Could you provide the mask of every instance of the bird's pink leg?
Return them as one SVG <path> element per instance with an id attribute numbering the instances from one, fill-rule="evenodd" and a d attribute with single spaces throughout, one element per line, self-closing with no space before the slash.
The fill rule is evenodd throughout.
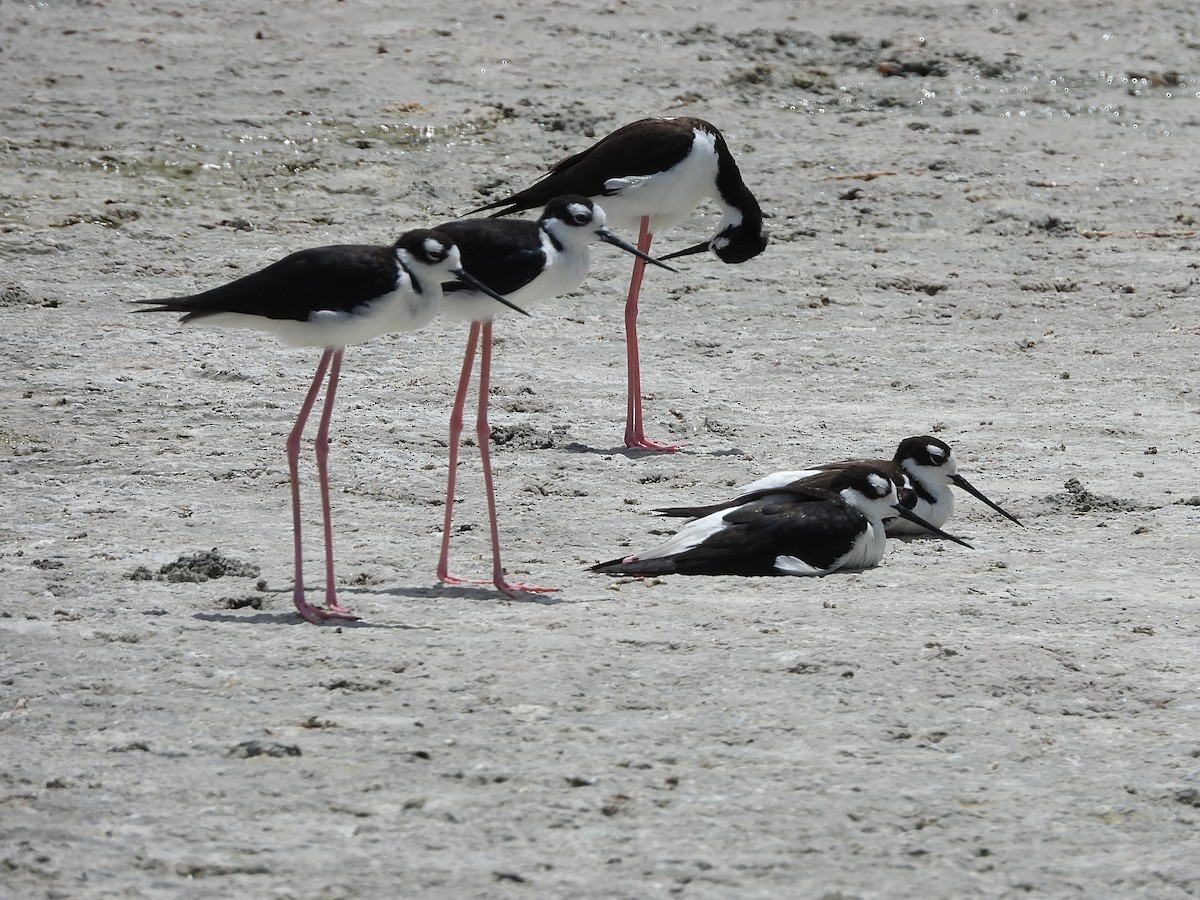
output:
<path id="1" fill-rule="evenodd" d="M 448 571 L 448 560 L 458 452 L 464 421 L 463 412 L 473 366 L 476 346 L 480 346 L 480 379 L 476 431 L 481 457 L 488 506 L 493 554 L 493 584 L 506 595 L 513 596 L 519 591 L 547 592 L 555 589 L 512 584 L 505 581 L 499 555 L 499 536 L 490 461 L 490 429 L 487 418 L 487 404 L 490 385 L 490 371 L 492 336 L 492 323 L 488 322 L 472 322 L 450 422 L 450 449 L 446 504 L 441 549 L 437 572 L 438 580 L 450 584 L 488 584 L 485 580 L 468 579 L 450 575 Z"/>
<path id="2" fill-rule="evenodd" d="M 625 323 L 627 350 L 627 376 L 628 386 L 625 443 L 627 447 L 672 452 L 684 445 L 661 442 L 647 438 L 644 432 L 640 375 L 640 363 L 637 332 L 638 303 L 641 285 L 646 264 L 644 260 L 635 257 L 633 272 L 625 310 Z M 649 229 L 649 217 L 644 216 L 641 220 L 637 249 L 648 254 L 653 237 Z"/>
<path id="3" fill-rule="evenodd" d="M 449 466 L 441 549 L 437 569 L 437 578 L 444 583 L 461 583 L 466 580 L 448 574 L 448 562 L 459 447 L 463 423 L 463 413 L 481 327 L 480 322 L 472 322 L 470 328 L 450 421 L 449 444 Z"/>
<path id="4" fill-rule="evenodd" d="M 357 618 L 338 602 L 334 566 L 333 539 L 328 471 L 329 439 L 329 428 L 339 380 L 344 348 L 337 348 L 332 355 L 324 403 L 314 446 L 318 471 L 323 511 L 323 521 L 325 541 L 326 583 L 326 607 L 339 618 Z"/>
<path id="5" fill-rule="evenodd" d="M 490 457 L 490 428 L 487 415 L 490 386 L 490 372 L 492 341 L 492 321 L 483 323 L 481 342 L 479 393 L 476 428 L 477 441 L 479 446 L 488 508 L 493 555 L 493 584 L 504 594 L 511 597 L 520 591 L 541 593 L 554 592 L 555 588 L 508 582 L 505 578 L 500 555 L 500 544 L 496 505 Z"/>
<path id="6" fill-rule="evenodd" d="M 294 585 L 293 600 L 299 614 L 307 621 L 317 624 L 328 618 L 353 618 L 334 612 L 327 612 L 312 606 L 306 601 L 303 580 L 303 555 L 298 464 L 300 445 L 303 431 L 321 387 L 331 360 L 337 354 L 340 366 L 340 350 L 327 348 L 320 359 L 317 370 L 293 428 L 286 442 L 292 498 L 294 535 Z"/>

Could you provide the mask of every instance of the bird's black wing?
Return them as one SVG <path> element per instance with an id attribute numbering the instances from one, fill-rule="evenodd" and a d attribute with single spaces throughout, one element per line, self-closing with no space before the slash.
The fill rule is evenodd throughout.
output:
<path id="1" fill-rule="evenodd" d="M 263 269 L 216 288 L 195 295 L 155 300 L 133 301 L 148 307 L 137 312 L 184 312 L 181 322 L 223 312 L 240 313 L 274 319 L 308 320 L 312 313 L 323 310 L 351 312 L 363 304 L 396 289 L 397 266 L 392 248 L 372 245 L 337 245 L 303 250 L 286 257 Z"/>
<path id="2" fill-rule="evenodd" d="M 681 574 L 777 574 L 774 561 L 781 555 L 796 556 L 815 569 L 828 569 L 845 553 L 849 542 L 864 526 L 866 519 L 862 513 L 840 499 L 810 500 L 791 495 L 785 498 L 768 498 L 748 503 L 729 512 L 724 518 L 728 526 L 698 546 L 675 558 L 676 569 Z"/>
<path id="3" fill-rule="evenodd" d="M 801 499 L 832 499 L 838 495 L 828 489 L 828 484 L 835 477 L 836 472 L 824 472 L 777 487 L 766 488 L 742 494 L 730 500 L 705 506 L 658 508 L 654 512 L 665 517 L 698 518 L 706 516 L 724 509 L 734 508 L 776 494 L 790 494 Z"/>
<path id="4" fill-rule="evenodd" d="M 631 123 L 611 133 L 595 144 L 558 162 L 533 185 L 509 197 L 489 203 L 471 212 L 494 210 L 493 216 L 502 216 L 529 209 L 541 208 L 554 197 L 568 193 L 600 198 L 610 193 L 605 186 L 607 181 L 615 177 L 651 175 L 663 170 L 660 160 L 679 160 L 686 155 L 694 139 L 693 129 L 663 120 L 649 119 Z"/>
<path id="5" fill-rule="evenodd" d="M 457 220 L 437 226 L 435 230 L 447 235 L 458 246 L 463 268 L 480 281 L 501 295 L 511 294 L 535 279 L 542 270 L 546 262 L 544 252 L 541 248 L 541 233 L 537 222 L 526 220 L 499 221 L 490 218 Z M 448 293 L 472 289 L 458 281 L 448 281 L 442 287 Z"/>
<path id="6" fill-rule="evenodd" d="M 723 527 L 690 549 L 664 556 L 627 557 L 592 566 L 593 571 L 617 575 L 681 574 L 686 575 L 777 575 L 776 559 L 781 556 L 795 556 L 816 570 L 827 570 L 845 553 L 850 543 L 866 526 L 866 516 L 836 496 L 823 499 L 807 499 L 788 494 L 755 500 L 732 509 L 722 517 Z"/>

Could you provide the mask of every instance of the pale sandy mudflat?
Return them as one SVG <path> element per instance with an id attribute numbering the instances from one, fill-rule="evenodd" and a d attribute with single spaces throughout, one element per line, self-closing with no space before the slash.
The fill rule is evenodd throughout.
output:
<path id="1" fill-rule="evenodd" d="M 1200 440 L 1200 248 L 1196 150 L 1200 132 L 1200 8 L 1193 3 L 458 3 L 0 2 L 0 897 L 1177 898 L 1200 894 Z M 350 349 L 333 427 L 333 498 L 342 599 L 365 617 L 357 626 L 312 628 L 293 613 L 285 439 L 316 359 L 262 334 L 181 329 L 169 316 L 131 316 L 123 301 L 199 291 L 309 245 L 389 240 L 399 231 L 453 218 L 630 120 L 656 114 L 700 114 L 722 127 L 769 219 L 769 252 L 741 267 L 698 256 L 647 278 L 642 321 L 650 435 L 688 441 L 675 456 L 622 450 L 624 257 L 600 248 L 584 291 L 499 322 L 492 421 L 506 563 L 511 575 L 561 590 L 509 601 L 487 587 L 442 587 L 434 579 L 446 470 L 445 427 L 466 328 L 449 322 Z M 669 578 L 641 583 L 589 575 L 585 566 L 658 540 L 652 507 L 711 500 L 770 470 L 849 456 L 887 456 L 902 436 L 933 432 L 952 444 L 972 481 L 1026 522 L 1020 530 L 964 495 L 951 527 L 976 547 L 895 541 L 878 569 L 822 579 Z M 458 574 L 484 576 L 489 561 L 476 453 L 465 453 L 452 564 Z M 213 548 L 261 572 L 188 584 L 128 577 Z M 709 205 L 654 245 L 665 253 L 709 236 L 720 211 Z M 319 583 L 315 477 L 305 470 L 309 581 Z"/>

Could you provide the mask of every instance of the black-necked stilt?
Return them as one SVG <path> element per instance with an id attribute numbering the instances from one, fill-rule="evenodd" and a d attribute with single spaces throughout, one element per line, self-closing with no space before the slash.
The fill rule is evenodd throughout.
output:
<path id="1" fill-rule="evenodd" d="M 958 486 L 1016 524 L 1023 525 L 1018 519 L 988 498 L 959 473 L 957 460 L 948 444 L 937 438 L 927 435 L 910 437 L 901 441 L 892 459 L 849 460 L 812 466 L 802 470 L 776 472 L 754 481 L 741 489 L 743 494 L 791 483 L 822 472 L 826 472 L 850 465 L 870 464 L 887 471 L 900 488 L 902 502 L 924 520 L 939 528 L 949 520 L 954 511 L 955 501 L 950 485 Z M 888 535 L 911 535 L 927 533 L 921 525 L 901 519 L 892 519 L 887 524 Z"/>
<path id="2" fill-rule="evenodd" d="M 711 123 L 695 117 L 646 118 L 626 125 L 584 150 L 559 162 L 533 186 L 473 211 L 496 210 L 494 217 L 543 206 L 550 198 L 563 193 L 581 194 L 602 202 L 611 225 L 621 230 L 639 229 L 638 249 L 647 254 L 655 233 L 684 221 L 704 198 L 713 198 L 724 210 L 713 239 L 665 256 L 664 260 L 710 250 L 727 263 L 742 263 L 763 252 L 767 243 L 760 206 L 746 185 L 721 133 Z M 676 450 L 679 445 L 650 440 L 644 432 L 637 327 L 638 302 L 645 261 L 635 260 L 625 311 L 628 376 L 626 446 L 654 450 Z"/>
<path id="3" fill-rule="evenodd" d="M 458 244 L 464 264 L 494 290 L 521 304 L 561 295 L 577 288 L 585 279 L 590 266 L 589 244 L 598 241 L 611 243 L 647 261 L 663 265 L 611 233 L 606 225 L 605 211 L 586 197 L 569 195 L 550 199 L 538 220 L 463 219 L 436 226 Z M 493 555 L 493 585 L 510 597 L 518 591 L 546 592 L 554 589 L 507 582 L 500 559 L 498 526 L 489 452 L 490 430 L 487 417 L 492 343 L 492 318 L 500 309 L 471 286 L 452 281 L 444 286 L 443 315 L 471 322 L 450 423 L 450 450 L 444 528 L 437 575 L 444 583 L 486 583 L 449 575 L 448 564 L 459 443 L 463 425 L 463 412 L 477 346 L 481 349 L 476 431 L 488 507 Z"/>
<path id="4" fill-rule="evenodd" d="M 294 603 L 301 616 L 309 622 L 355 618 L 336 598 L 327 461 L 329 427 L 345 346 L 391 331 L 420 329 L 436 315 L 443 295 L 442 282 L 451 276 L 519 311 L 519 307 L 489 289 L 463 269 L 458 248 L 446 235 L 423 229 L 404 233 L 392 246 L 338 245 L 301 250 L 257 272 L 200 294 L 166 299 L 134 301 L 149 306 L 136 312 L 184 312 L 180 321 L 223 326 L 253 326 L 273 332 L 289 345 L 325 348 L 287 443 L 293 510 L 295 565 Z M 326 573 L 326 610 L 307 603 L 303 581 L 298 462 L 301 434 L 328 372 L 328 383 L 315 444 L 323 512 Z"/>
<path id="5" fill-rule="evenodd" d="M 666 514 L 701 514 L 664 543 L 651 550 L 596 565 L 591 570 L 611 575 L 824 575 L 838 570 L 870 568 L 878 564 L 885 553 L 885 517 L 900 516 L 920 523 L 938 535 L 969 547 L 968 543 L 934 528 L 900 503 L 895 484 L 886 472 L 874 466 L 846 467 L 825 477 L 749 493 L 725 504 L 689 510 L 659 510 Z"/>

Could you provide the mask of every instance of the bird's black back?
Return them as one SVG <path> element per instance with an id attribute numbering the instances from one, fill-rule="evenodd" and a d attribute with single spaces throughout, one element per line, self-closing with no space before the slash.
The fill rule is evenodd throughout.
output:
<path id="1" fill-rule="evenodd" d="M 850 540 L 866 526 L 866 517 L 859 511 L 840 499 L 813 500 L 792 496 L 757 500 L 732 510 L 723 517 L 728 526 L 698 546 L 676 557 L 676 570 L 681 574 L 775 575 L 775 560 L 781 555 L 797 556 L 815 568 L 826 569 L 845 553 Z"/>
<path id="2" fill-rule="evenodd" d="M 500 221 L 491 218 L 460 219 L 439 225 L 434 229 L 450 237 L 458 247 L 463 268 L 480 281 L 501 295 L 511 294 L 535 279 L 542 272 L 546 259 L 541 244 L 542 233 L 538 222 L 526 220 L 510 220 Z M 459 281 L 451 281 L 442 285 L 445 292 L 471 289 Z"/>
<path id="3" fill-rule="evenodd" d="M 693 548 L 664 558 L 650 558 L 628 562 L 613 560 L 593 567 L 594 571 L 610 574 L 648 575 L 665 574 L 700 575 L 779 575 L 774 563 L 780 555 L 797 557 L 815 568 L 828 569 L 847 551 L 853 539 L 867 527 L 867 516 L 836 495 L 819 498 L 788 494 L 754 500 L 733 508 L 723 516 L 724 527 Z"/>
<path id="4" fill-rule="evenodd" d="M 841 499 L 830 486 L 838 479 L 839 472 L 830 470 L 778 487 L 761 489 L 743 494 L 727 501 L 703 506 L 660 508 L 654 510 L 657 514 L 669 517 L 700 518 L 725 509 L 729 509 L 762 499 L 773 494 L 790 494 L 801 500 L 824 499 Z"/>
<path id="5" fill-rule="evenodd" d="M 641 176 L 655 174 L 668 168 L 686 155 L 694 139 L 694 128 L 700 125 L 712 129 L 700 120 L 685 118 L 668 121 L 650 118 L 637 121 L 621 127 L 586 149 L 558 162 L 532 186 L 509 197 L 486 204 L 473 212 L 496 210 L 492 215 L 499 216 L 541 207 L 554 197 L 567 193 L 579 194 L 590 197 L 602 197 L 610 193 L 604 183 L 615 176 Z"/>
<path id="6" fill-rule="evenodd" d="M 333 310 L 348 312 L 395 289 L 398 270 L 393 247 L 370 245 L 333 245 L 296 252 L 258 271 L 216 288 L 194 295 L 156 300 L 134 301 L 149 307 L 138 312 L 168 311 L 185 313 L 181 320 L 185 322 L 222 312 L 247 314 L 273 319 L 307 321 L 314 311 Z"/>

